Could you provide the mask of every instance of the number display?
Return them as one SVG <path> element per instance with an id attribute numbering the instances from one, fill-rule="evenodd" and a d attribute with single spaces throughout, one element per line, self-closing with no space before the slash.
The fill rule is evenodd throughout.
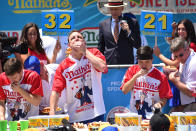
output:
<path id="1" fill-rule="evenodd" d="M 45 24 L 45 27 L 49 29 L 54 29 L 56 25 L 55 18 L 56 18 L 54 14 L 48 14 L 44 17 L 48 19 L 49 19 L 49 23 L 51 23 L 51 25 L 47 24 Z"/>
<path id="2" fill-rule="evenodd" d="M 167 25 L 166 21 L 167 23 L 167 19 L 166 15 L 164 15 L 158 19 L 158 21 L 162 21 L 162 28 L 163 30 L 167 29 Z"/>
<path id="3" fill-rule="evenodd" d="M 156 12 L 150 11 L 152 12 L 146 11 L 142 11 L 141 14 L 140 25 L 140 29 L 144 35 L 150 35 L 167 36 L 171 36 L 172 31 L 172 27 L 171 25 L 173 21 L 173 14 L 168 12 Z"/>
<path id="4" fill-rule="evenodd" d="M 67 35 L 69 31 L 70 32 L 73 28 L 74 30 L 74 12 L 72 11 L 43 11 L 42 14 L 42 29 L 43 35 L 54 35 L 52 36 L 61 35 Z"/>
<path id="5" fill-rule="evenodd" d="M 146 16 L 145 14 L 145 19 L 148 19 L 150 20 L 144 25 L 144 28 L 153 29 L 155 29 L 155 25 L 153 25 L 151 24 L 155 22 L 155 16 L 152 14 L 147 14 Z M 149 19 L 149 18 L 150 18 L 151 19 Z"/>
<path id="6" fill-rule="evenodd" d="M 60 19 L 62 19 L 67 18 L 60 24 L 59 28 L 62 29 L 70 29 L 71 27 L 71 25 L 66 24 L 69 23 L 71 19 L 70 15 L 66 14 L 62 14 L 61 16 L 60 14 Z"/>

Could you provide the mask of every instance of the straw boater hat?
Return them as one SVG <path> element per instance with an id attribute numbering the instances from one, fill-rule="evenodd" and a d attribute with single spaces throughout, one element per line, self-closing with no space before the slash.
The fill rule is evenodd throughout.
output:
<path id="1" fill-rule="evenodd" d="M 109 7 L 121 7 L 125 6 L 124 7 L 123 13 L 128 12 L 130 11 L 127 11 L 131 8 L 128 6 L 127 7 L 127 3 L 130 1 L 128 0 L 97 0 L 97 7 L 100 12 L 101 13 L 108 16 L 111 16 L 111 14 L 109 10 L 108 11 Z"/>
<path id="2" fill-rule="evenodd" d="M 127 5 L 127 3 L 124 3 L 123 0 L 108 0 L 108 3 L 103 6 L 108 7 L 121 7 Z"/>

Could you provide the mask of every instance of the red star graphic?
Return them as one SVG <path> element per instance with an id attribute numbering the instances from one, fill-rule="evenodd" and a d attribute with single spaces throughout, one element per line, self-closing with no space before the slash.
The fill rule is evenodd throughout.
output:
<path id="1" fill-rule="evenodd" d="M 74 87 L 73 87 L 70 89 L 74 90 Z"/>
<path id="2" fill-rule="evenodd" d="M 74 84 L 77 84 L 77 81 L 74 81 Z"/>

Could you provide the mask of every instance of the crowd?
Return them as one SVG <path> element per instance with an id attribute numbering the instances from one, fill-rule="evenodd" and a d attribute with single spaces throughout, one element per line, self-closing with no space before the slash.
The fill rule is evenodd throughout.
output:
<path id="1" fill-rule="evenodd" d="M 62 113 L 66 113 L 70 116 L 70 123 L 77 122 L 87 123 L 95 121 L 104 121 L 105 107 L 102 92 L 102 85 L 101 81 L 102 73 L 108 73 L 107 64 L 134 64 L 134 59 L 133 48 L 137 48 L 136 55 L 137 64 L 129 67 L 125 74 L 120 88 L 124 94 L 131 93 L 130 104 L 130 111 L 137 113 L 145 119 L 156 118 L 156 116 L 152 117 L 154 109 L 162 109 L 166 103 L 174 98 L 178 101 L 178 104 L 172 108 L 171 112 L 187 112 L 196 111 L 196 60 L 196 55 L 194 51 L 196 50 L 196 37 L 193 24 L 190 20 L 184 19 L 177 24 L 175 23 L 172 24 L 173 30 L 171 38 L 165 38 L 170 45 L 170 49 L 172 53 L 172 60 L 162 55 L 158 46 L 152 48 L 148 46 L 141 46 L 141 39 L 138 21 L 132 15 L 122 13 L 126 4 L 121 0 L 108 0 L 108 4 L 105 4 L 111 17 L 101 22 L 99 26 L 99 39 L 98 48 L 87 48 L 84 38 L 80 32 L 76 30 L 71 31 L 67 38 L 63 39 L 68 41 L 69 54 L 65 55 L 66 48 L 64 48 L 61 41 L 57 38 L 46 37 L 54 41 L 48 54 L 44 47 L 47 43 L 43 36 L 41 36 L 38 27 L 35 23 L 29 23 L 24 26 L 20 39 L 20 43 L 27 43 L 28 54 L 15 53 L 16 58 L 10 58 L 2 61 L 1 56 L 0 71 L 0 120 L 13 120 L 28 119 L 29 116 L 40 115 L 45 107 L 50 107 L 49 115 L 55 115 L 58 107 L 62 108 Z M 165 64 L 176 67 L 176 70 L 170 72 L 166 75 L 153 66 L 153 53 L 165 63 Z M 5 33 L 1 33 L 0 38 L 5 37 Z M 176 86 L 170 87 L 169 81 Z M 64 52 L 61 56 L 57 56 L 60 52 Z"/>

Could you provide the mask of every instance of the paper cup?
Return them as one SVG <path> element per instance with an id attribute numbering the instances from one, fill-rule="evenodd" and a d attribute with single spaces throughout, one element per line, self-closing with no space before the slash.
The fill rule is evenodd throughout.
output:
<path id="1" fill-rule="evenodd" d="M 189 119 L 189 124 L 192 125 L 196 125 L 196 112 L 185 112 L 185 113 Z"/>
<path id="2" fill-rule="evenodd" d="M 0 131 L 7 131 L 7 120 L 0 120 Z"/>
<path id="3" fill-rule="evenodd" d="M 177 125 L 177 131 L 189 131 L 189 125 Z"/>
<path id="4" fill-rule="evenodd" d="M 170 114 L 171 119 L 172 118 L 175 125 L 188 125 L 190 120 L 189 121 L 189 117 L 184 113 L 180 112 L 174 112 Z"/>
<path id="5" fill-rule="evenodd" d="M 121 131 L 140 131 L 140 129 L 141 131 L 140 126 L 130 126 L 126 127 L 124 126 L 118 126 L 118 129 Z"/>
<path id="6" fill-rule="evenodd" d="M 21 130 L 22 131 L 26 129 L 28 129 L 29 125 L 29 121 L 27 120 L 20 120 L 20 124 Z"/>
<path id="7" fill-rule="evenodd" d="M 62 121 L 63 119 L 67 119 L 69 122 L 69 116 L 66 114 L 62 115 L 48 115 L 50 116 L 46 115 L 38 116 L 33 116 L 28 118 L 29 120 L 29 126 L 35 128 L 39 127 L 43 127 L 58 126 L 63 126 Z"/>
<path id="8" fill-rule="evenodd" d="M 190 125 L 190 131 L 196 131 L 196 125 Z"/>
<path id="9" fill-rule="evenodd" d="M 140 125 L 141 117 L 141 116 L 135 113 L 115 113 L 115 123 L 120 126 L 139 126 Z"/>
<path id="10" fill-rule="evenodd" d="M 9 121 L 9 127 L 10 131 L 17 131 L 17 121 Z"/>

